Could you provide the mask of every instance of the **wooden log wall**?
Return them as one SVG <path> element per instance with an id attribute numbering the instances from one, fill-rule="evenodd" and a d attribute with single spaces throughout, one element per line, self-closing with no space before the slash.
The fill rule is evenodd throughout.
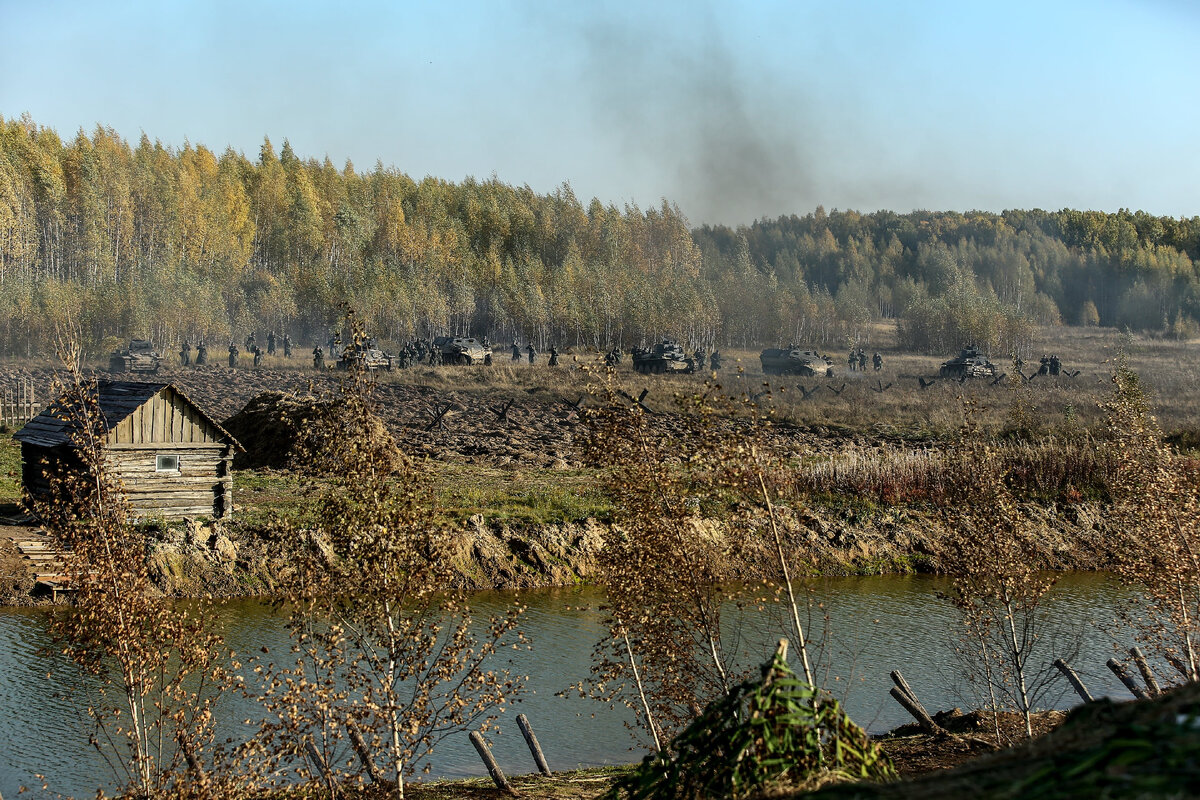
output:
<path id="1" fill-rule="evenodd" d="M 224 518 L 232 513 L 232 447 L 219 443 L 207 446 L 177 446 L 149 445 L 143 448 L 112 446 L 107 452 L 107 465 L 121 481 L 132 511 L 138 516 L 161 517 L 175 519 L 190 516 Z M 158 472 L 157 455 L 171 455 L 179 458 L 179 470 L 175 472 Z"/>

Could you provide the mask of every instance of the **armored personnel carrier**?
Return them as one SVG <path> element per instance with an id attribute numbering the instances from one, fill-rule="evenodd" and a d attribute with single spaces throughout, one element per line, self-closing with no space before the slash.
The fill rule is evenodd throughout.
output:
<path id="1" fill-rule="evenodd" d="M 939 376 L 945 378 L 960 379 L 970 377 L 984 377 L 991 378 L 997 375 L 997 368 L 974 344 L 970 344 L 955 357 L 943 363 L 940 369 Z"/>
<path id="2" fill-rule="evenodd" d="M 336 368 L 340 370 L 360 369 L 365 371 L 392 370 L 396 367 L 396 358 L 369 344 L 358 344 L 346 347 L 336 362 Z"/>
<path id="3" fill-rule="evenodd" d="M 442 364 L 456 364 L 465 365 L 482 364 L 489 365 L 493 362 L 490 349 L 485 347 L 481 341 L 473 337 L 438 336 L 433 341 L 433 348 L 441 352 Z"/>
<path id="4" fill-rule="evenodd" d="M 157 373 L 163 357 L 154 349 L 149 340 L 132 339 L 127 349 L 114 352 L 110 355 L 109 371 L 114 372 L 137 373 Z"/>
<path id="5" fill-rule="evenodd" d="M 682 346 L 669 339 L 665 339 L 647 349 L 635 348 L 632 355 L 633 367 L 635 371 L 644 374 L 658 374 L 670 372 L 691 373 L 695 371 L 695 361 L 686 354 Z"/>
<path id="6" fill-rule="evenodd" d="M 760 358 L 764 374 L 795 374 L 807 377 L 834 377 L 834 372 L 831 359 L 814 351 L 791 348 L 768 348 L 761 351 Z"/>

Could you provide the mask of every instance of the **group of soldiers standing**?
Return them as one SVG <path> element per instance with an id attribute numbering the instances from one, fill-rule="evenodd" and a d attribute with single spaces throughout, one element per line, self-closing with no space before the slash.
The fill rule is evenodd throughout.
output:
<path id="1" fill-rule="evenodd" d="M 1046 375 L 1057 376 L 1061 374 L 1062 370 L 1062 362 L 1057 354 L 1047 356 L 1044 354 L 1041 358 L 1037 375 Z"/>
<path id="2" fill-rule="evenodd" d="M 272 331 L 267 334 L 267 346 L 264 354 L 275 355 L 280 348 L 285 359 L 293 356 L 293 343 L 289 333 L 285 333 L 281 338 Z M 264 350 L 258 346 L 255 334 L 251 332 L 243 342 L 245 350 L 253 355 L 253 362 L 255 367 L 261 366 Z M 200 340 L 195 349 L 196 353 L 194 360 L 195 367 L 208 365 L 208 350 L 205 340 Z M 182 366 L 191 366 L 193 362 L 191 341 L 185 339 L 178 354 Z M 237 368 L 241 353 L 236 343 L 231 340 L 228 347 L 228 367 Z"/>
<path id="3" fill-rule="evenodd" d="M 527 343 L 523 350 L 515 339 L 510 346 L 511 354 L 511 360 L 516 363 L 521 361 L 523 351 L 530 365 L 535 364 L 538 353 L 532 342 Z M 550 366 L 557 366 L 559 352 L 556 347 L 552 346 L 549 351 L 550 357 Z"/>
<path id="4" fill-rule="evenodd" d="M 848 357 L 848 367 L 850 371 L 857 371 L 866 372 L 868 360 L 864 348 L 860 347 L 852 348 Z M 871 359 L 874 371 L 878 372 L 882 369 L 883 361 L 881 354 L 876 351 L 873 355 Z"/>

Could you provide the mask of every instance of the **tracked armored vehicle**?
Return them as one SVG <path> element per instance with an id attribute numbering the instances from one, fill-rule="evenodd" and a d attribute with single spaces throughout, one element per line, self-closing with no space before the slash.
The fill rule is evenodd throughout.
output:
<path id="1" fill-rule="evenodd" d="M 794 374 L 806 377 L 834 377 L 834 372 L 831 359 L 814 351 L 791 348 L 767 348 L 760 353 L 760 360 L 764 374 Z"/>
<path id="2" fill-rule="evenodd" d="M 149 340 L 132 339 L 127 349 L 114 352 L 110 355 L 109 371 L 113 372 L 134 373 L 157 373 L 162 361 L 162 357 L 153 347 Z"/>
<path id="3" fill-rule="evenodd" d="M 441 353 L 442 364 L 451 364 L 466 365 L 481 364 L 490 365 L 492 361 L 491 349 L 485 347 L 481 341 L 473 337 L 438 336 L 433 341 L 433 348 Z"/>
<path id="4" fill-rule="evenodd" d="M 972 377 L 979 377 L 994 378 L 998 373 L 997 368 L 974 344 L 970 344 L 955 357 L 943 363 L 938 374 L 943 378 L 960 379 Z"/>
<path id="5" fill-rule="evenodd" d="M 648 349 L 635 348 L 632 357 L 634 371 L 644 374 L 681 373 L 691 373 L 695 371 L 695 364 L 694 359 L 687 355 L 682 346 L 669 339 L 665 339 Z"/>
<path id="6" fill-rule="evenodd" d="M 368 345 L 352 345 L 345 348 L 336 362 L 336 369 L 341 370 L 364 370 L 370 372 L 381 370 L 392 371 L 396 365 L 396 358 L 375 347 Z"/>

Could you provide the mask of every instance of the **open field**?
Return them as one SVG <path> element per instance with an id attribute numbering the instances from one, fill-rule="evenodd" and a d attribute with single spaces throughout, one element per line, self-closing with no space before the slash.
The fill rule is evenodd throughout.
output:
<path id="1" fill-rule="evenodd" d="M 839 497 L 882 504 L 939 500 L 937 482 L 957 465 L 945 463 L 944 444 L 957 439 L 966 423 L 985 433 L 1011 432 L 1017 419 L 1023 429 L 1010 454 L 1051 475 L 1030 494 L 1047 500 L 1065 492 L 1086 497 L 1096 494 L 1094 433 L 1103 429 L 1112 366 L 1125 337 L 1112 329 L 1048 328 L 1042 331 L 1043 350 L 1060 355 L 1067 368 L 1081 371 L 1078 377 L 1038 378 L 1025 382 L 940 381 L 923 390 L 917 378 L 936 376 L 940 359 L 895 352 L 893 326 L 878 325 L 866 350 L 884 355 L 882 372 L 846 373 L 843 356 L 833 353 L 837 377 L 823 380 L 763 375 L 754 352 L 725 352 L 726 369 L 717 375 L 644 376 L 633 372 L 628 359 L 610 374 L 587 352 L 564 356 L 560 369 L 499 358 L 492 367 L 421 367 L 377 375 L 374 395 L 380 415 L 399 443 L 428 472 L 438 505 L 448 517 L 462 519 L 476 515 L 502 522 L 542 524 L 607 516 L 611 503 L 596 486 L 597 472 L 583 461 L 579 447 L 582 430 L 574 404 L 595 407 L 616 391 L 634 399 L 646 391 L 644 404 L 655 413 L 651 424 L 669 438 L 682 435 L 676 394 L 706 393 L 731 397 L 757 396 L 757 405 L 772 411 L 771 448 L 794 472 L 779 476 L 779 489 L 835 500 Z M 340 376 L 302 368 L 305 362 L 268 356 L 263 369 L 165 367 L 155 376 L 124 378 L 172 381 L 219 420 L 227 419 L 262 391 L 335 393 Z M 1163 429 L 1187 446 L 1196 440 L 1200 422 L 1200 344 L 1133 337 L 1128 358 L 1150 390 Z M 285 512 L 298 507 L 303 486 L 294 474 L 277 470 L 239 470 L 237 503 L 246 519 L 261 519 L 268 509 Z M 0 502 L 14 502 L 20 489 L 12 476 L 20 459 L 10 438 L 0 445 Z M 0 383 L 18 374 L 32 376 L 44 398 L 56 373 L 51 366 L 21 363 L 0 367 Z M 432 425 L 437 412 L 448 407 L 440 426 Z"/>

